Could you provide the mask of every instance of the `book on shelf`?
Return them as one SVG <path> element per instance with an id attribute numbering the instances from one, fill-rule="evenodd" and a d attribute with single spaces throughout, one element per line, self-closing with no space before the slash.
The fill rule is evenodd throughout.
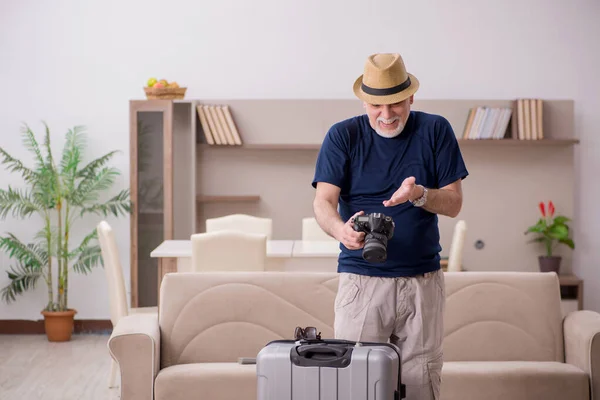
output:
<path id="1" fill-rule="evenodd" d="M 544 138 L 543 127 L 543 99 L 528 99 L 520 98 L 512 101 L 512 107 L 498 107 L 480 106 L 470 108 L 463 132 L 462 139 L 499 139 L 510 138 L 520 140 L 540 140 Z"/>
<path id="2" fill-rule="evenodd" d="M 494 139 L 499 140 L 505 137 L 510 119 L 513 112 L 512 108 L 504 107 L 497 107 L 479 106 L 470 109 L 464 129 L 462 139 Z"/>
<path id="3" fill-rule="evenodd" d="M 514 115 L 512 127 L 512 136 L 514 139 L 525 140 L 540 140 L 544 139 L 543 119 L 543 99 L 538 99 L 520 98 L 513 101 L 513 111 Z"/>
<path id="4" fill-rule="evenodd" d="M 242 145 L 242 141 L 228 105 L 197 105 L 197 111 L 204 136 L 208 145 Z"/>

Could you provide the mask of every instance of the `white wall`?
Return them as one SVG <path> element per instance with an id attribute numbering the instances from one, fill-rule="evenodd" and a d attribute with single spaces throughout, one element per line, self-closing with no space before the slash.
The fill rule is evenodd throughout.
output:
<path id="1" fill-rule="evenodd" d="M 20 122 L 26 121 L 41 133 L 40 119 L 50 123 L 58 150 L 65 130 L 76 124 L 88 125 L 90 158 L 114 149 L 123 150 L 114 163 L 123 173 L 115 190 L 128 185 L 128 99 L 143 97 L 142 87 L 149 76 L 176 80 L 188 87 L 188 98 L 352 98 L 351 84 L 361 72 L 366 55 L 376 51 L 401 51 L 408 68 L 421 80 L 420 98 L 514 98 L 524 96 L 547 98 L 573 98 L 576 103 L 576 132 L 582 143 L 577 148 L 576 245 L 574 271 L 585 279 L 585 307 L 600 311 L 600 270 L 597 246 L 600 235 L 600 187 L 591 172 L 600 173 L 600 137 L 597 131 L 600 121 L 599 46 L 595 42 L 600 36 L 600 3 L 590 0 L 564 2 L 544 0 L 466 1 L 397 1 L 321 0 L 283 1 L 277 0 L 231 1 L 81 1 L 43 2 L 28 0 L 0 1 L 0 145 L 18 156 L 25 157 L 19 135 Z M 104 274 L 100 268 L 90 276 L 72 276 L 70 304 L 79 310 L 78 319 L 109 318 Z M 0 303 L 0 319 L 37 319 L 46 299 L 42 285 L 9 307 Z M 117 233 L 122 262 L 128 269 L 129 221 L 110 219 Z M 39 227 L 10 219 L 0 225 L 0 230 L 30 237 Z M 0 185 L 19 184 L 15 176 L 0 170 Z M 97 221 L 91 218 L 81 230 L 92 228 Z M 7 283 L 6 274 L 1 273 L 0 287 Z M 3 256 L 0 269 L 4 271 L 7 258 Z"/>

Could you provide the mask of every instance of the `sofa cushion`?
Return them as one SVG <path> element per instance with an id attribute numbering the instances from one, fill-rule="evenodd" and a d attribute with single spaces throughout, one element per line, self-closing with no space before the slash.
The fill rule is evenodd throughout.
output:
<path id="1" fill-rule="evenodd" d="M 589 385 L 587 375 L 579 369 L 569 364 L 553 362 L 445 362 L 442 371 L 441 399 L 457 399 L 464 400 L 485 398 L 491 400 L 570 399 L 589 400 Z M 181 400 L 190 398 L 191 394 L 199 399 L 230 400 L 244 399 L 251 400 L 256 398 L 256 372 L 255 365 L 242 365 L 235 363 L 197 363 L 169 367 L 160 371 L 155 382 L 155 400 Z"/>
<path id="2" fill-rule="evenodd" d="M 161 370 L 155 379 L 155 400 L 172 400 L 203 399 L 227 400 L 256 399 L 256 365 L 243 365 L 236 363 L 198 363 L 196 364 L 185 364 L 172 366 Z"/>
<path id="3" fill-rule="evenodd" d="M 589 399 L 589 383 L 588 376 L 581 370 L 571 365 L 557 362 L 444 362 L 442 373 L 441 398 L 466 400 L 475 399 L 498 400 L 565 399 L 575 399 L 582 400 Z"/>

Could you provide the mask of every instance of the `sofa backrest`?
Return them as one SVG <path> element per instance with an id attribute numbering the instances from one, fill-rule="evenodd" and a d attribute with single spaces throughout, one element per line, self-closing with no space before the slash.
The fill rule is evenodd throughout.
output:
<path id="1" fill-rule="evenodd" d="M 444 360 L 452 361 L 564 361 L 562 321 L 560 298 L 560 288 L 557 275 L 553 273 L 505 272 L 449 272 L 445 274 L 446 304 L 444 327 Z"/>
<path id="2" fill-rule="evenodd" d="M 228 272 L 174 273 L 165 275 L 161 288 L 159 311 L 159 323 L 161 331 L 161 367 L 196 362 L 235 362 L 240 357 L 255 357 L 262 347 L 271 340 L 292 339 L 295 327 L 316 326 L 324 338 L 333 338 L 334 304 L 338 281 L 337 273 L 299 272 Z M 507 272 L 447 272 L 445 276 L 446 292 L 446 304 L 444 326 L 444 360 L 449 361 L 564 361 L 561 306 L 558 279 L 555 274 Z"/>
<path id="3" fill-rule="evenodd" d="M 201 362 L 235 362 L 240 357 L 255 357 L 263 346 L 273 339 L 293 339 L 295 326 L 316 326 L 322 333 L 323 337 L 333 337 L 333 306 L 337 288 L 337 273 L 243 272 L 224 272 L 174 273 L 165 275 L 161 285 L 159 311 L 159 322 L 161 333 L 161 368 L 177 364 Z"/>

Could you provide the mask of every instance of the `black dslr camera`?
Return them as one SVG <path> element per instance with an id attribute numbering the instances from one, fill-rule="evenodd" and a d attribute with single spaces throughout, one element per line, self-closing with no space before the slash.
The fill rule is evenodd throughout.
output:
<path id="1" fill-rule="evenodd" d="M 388 240 L 392 238 L 395 225 L 392 218 L 381 213 L 371 213 L 371 214 L 355 217 L 353 221 L 353 230 L 366 233 L 362 257 L 367 261 L 374 263 L 385 262 L 387 258 L 387 246 Z"/>

